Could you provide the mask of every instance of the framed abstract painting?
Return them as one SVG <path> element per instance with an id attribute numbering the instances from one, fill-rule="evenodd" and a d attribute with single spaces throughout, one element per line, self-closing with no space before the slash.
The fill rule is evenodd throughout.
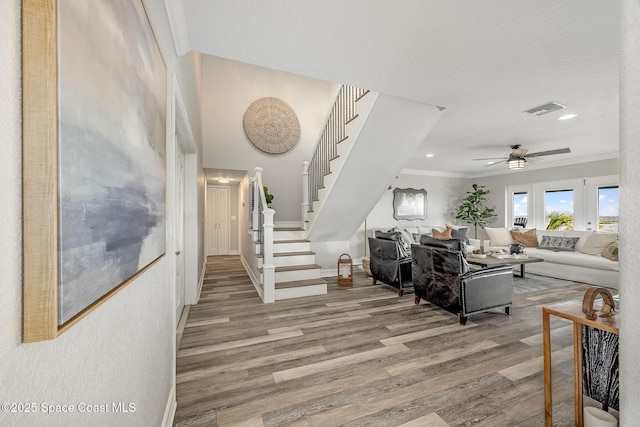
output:
<path id="1" fill-rule="evenodd" d="M 53 339 L 154 264 L 165 252 L 166 67 L 141 1 L 61 0 L 23 0 L 23 126 L 24 280 L 24 342 Z"/>

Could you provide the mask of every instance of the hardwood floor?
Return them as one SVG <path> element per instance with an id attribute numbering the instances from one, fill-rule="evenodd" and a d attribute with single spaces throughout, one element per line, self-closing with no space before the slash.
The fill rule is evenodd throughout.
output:
<path id="1" fill-rule="evenodd" d="M 424 302 L 416 307 L 412 293 L 399 298 L 395 289 L 382 285 L 371 286 L 371 279 L 362 272 L 355 272 L 354 287 L 338 287 L 335 278 L 329 278 L 328 295 L 279 301 L 272 304 L 262 303 L 237 256 L 209 257 L 201 301 L 190 310 L 177 358 L 177 399 L 176 426 L 432 426 L 544 426 L 541 305 L 583 297 L 587 285 L 575 284 L 548 290 L 515 295 L 511 317 L 499 312 L 471 316 L 466 326 L 460 326 L 455 316 Z M 571 325 L 560 319 L 551 319 L 554 371 L 554 426 L 573 425 L 573 358 Z"/>

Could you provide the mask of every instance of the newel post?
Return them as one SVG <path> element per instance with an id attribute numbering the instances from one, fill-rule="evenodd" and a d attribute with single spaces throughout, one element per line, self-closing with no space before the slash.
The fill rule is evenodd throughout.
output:
<path id="1" fill-rule="evenodd" d="M 274 221 L 273 221 L 275 210 L 269 208 L 263 209 L 264 223 L 264 233 L 263 238 L 264 242 L 263 265 L 263 303 L 270 303 L 275 302 L 275 267 L 273 263 L 273 243 Z"/>
<path id="2" fill-rule="evenodd" d="M 305 221 L 307 214 L 310 210 L 309 191 L 309 161 L 302 162 L 302 202 L 301 206 L 302 214 L 301 218 L 303 226 L 303 229 L 307 230 L 307 222 Z"/>

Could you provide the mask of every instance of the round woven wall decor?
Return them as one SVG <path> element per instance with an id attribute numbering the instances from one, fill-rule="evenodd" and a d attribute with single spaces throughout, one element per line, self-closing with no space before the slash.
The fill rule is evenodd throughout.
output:
<path id="1" fill-rule="evenodd" d="M 244 115 L 243 124 L 245 132 L 250 141 L 259 149 L 265 152 L 273 154 L 278 154 L 286 152 L 290 150 L 299 142 L 300 136 L 300 128 L 297 116 L 291 107 L 281 100 L 271 97 L 265 97 L 255 101 L 249 106 Z"/>

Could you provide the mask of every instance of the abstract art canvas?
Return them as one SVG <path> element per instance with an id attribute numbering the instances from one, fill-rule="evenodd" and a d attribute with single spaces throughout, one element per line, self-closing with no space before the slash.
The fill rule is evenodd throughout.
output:
<path id="1" fill-rule="evenodd" d="M 166 69 L 143 6 L 139 0 L 60 0 L 58 4 L 58 293 L 58 324 L 63 325 L 165 253 L 165 157 Z"/>

